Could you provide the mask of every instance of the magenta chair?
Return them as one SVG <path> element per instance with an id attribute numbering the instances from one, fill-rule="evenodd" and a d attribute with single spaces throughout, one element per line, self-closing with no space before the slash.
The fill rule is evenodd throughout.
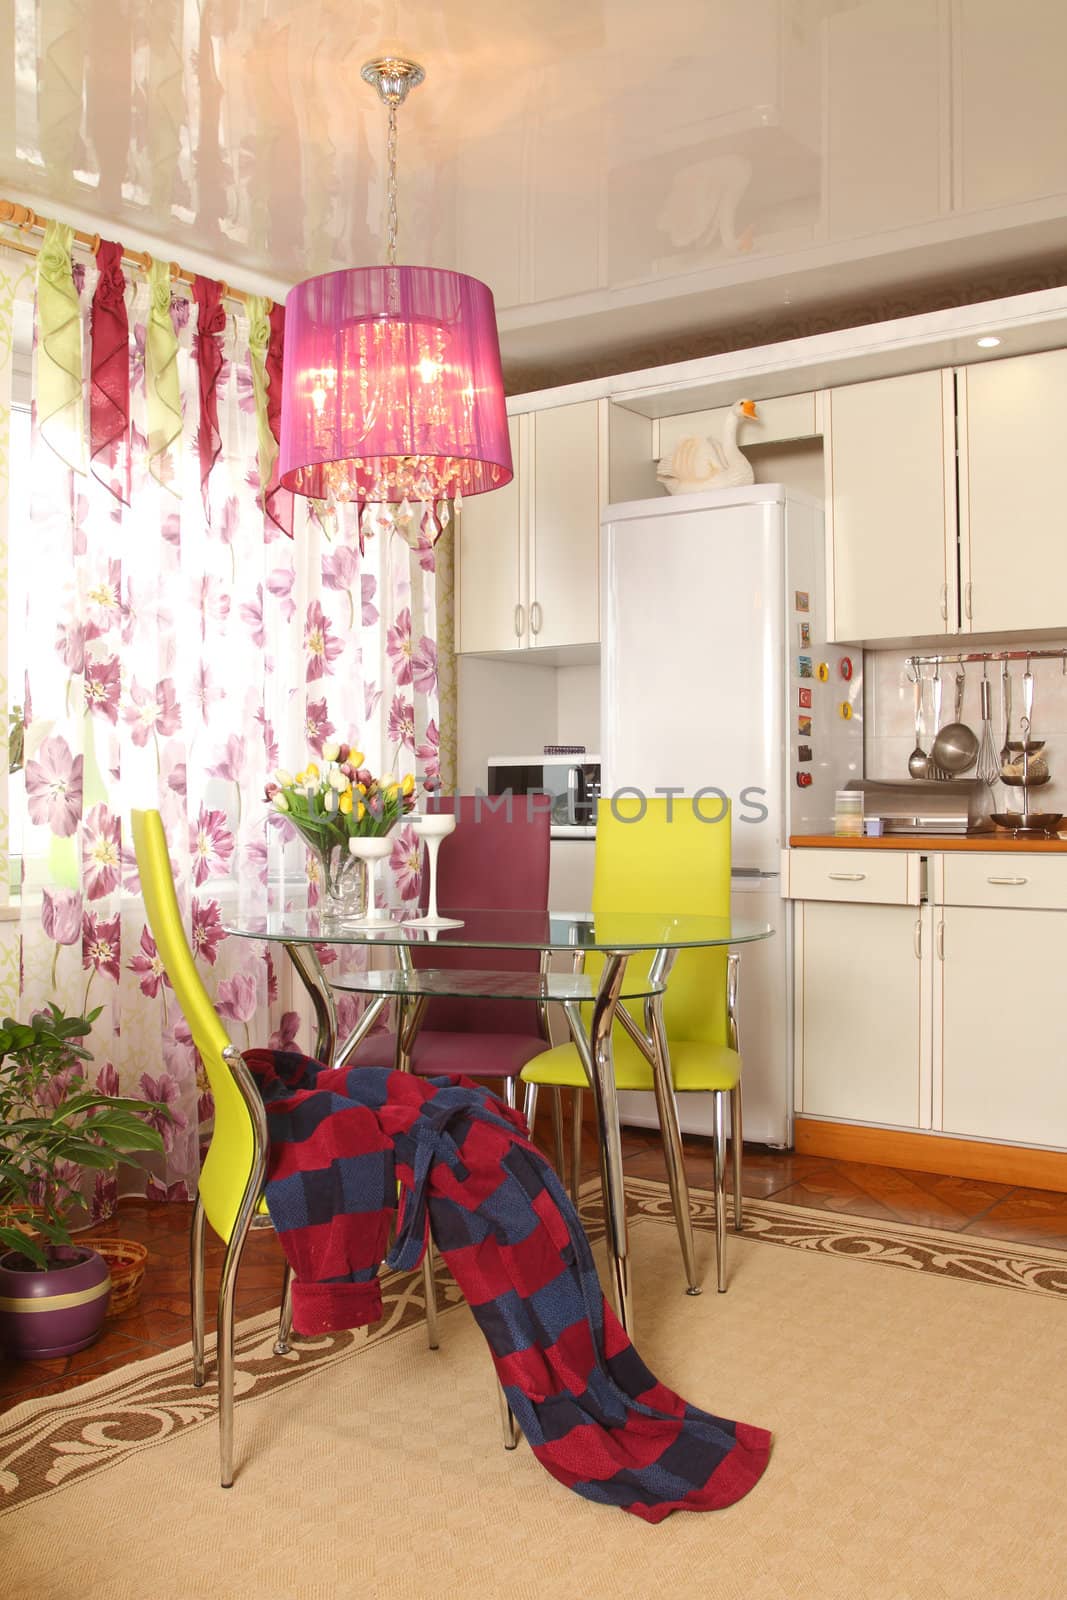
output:
<path id="1" fill-rule="evenodd" d="M 509 808 L 491 809 L 483 796 L 443 797 L 434 802 L 434 809 L 455 811 L 458 827 L 442 844 L 438 860 L 438 903 L 445 909 L 546 911 L 548 906 L 550 821 L 547 811 L 528 809 L 525 797 L 515 797 Z M 428 1001 L 410 1049 L 397 1054 L 396 1033 L 372 1034 L 354 1053 L 355 1064 L 392 1067 L 398 1059 L 420 1076 L 450 1075 L 502 1080 L 506 1103 L 515 1107 L 519 1075 L 525 1064 L 550 1046 L 544 1006 L 532 999 L 435 997 Z M 441 969 L 477 969 L 489 966 L 498 971 L 539 971 L 540 957 L 538 951 L 455 949 L 442 942 L 412 948 L 414 966 Z"/>

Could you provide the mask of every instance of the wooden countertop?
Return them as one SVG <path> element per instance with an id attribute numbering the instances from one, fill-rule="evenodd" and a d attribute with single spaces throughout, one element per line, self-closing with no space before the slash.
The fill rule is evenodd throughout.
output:
<path id="1" fill-rule="evenodd" d="M 927 853 L 961 851 L 1019 853 L 1067 853 L 1067 837 L 1019 839 L 1000 831 L 995 833 L 966 836 L 886 835 L 879 837 L 845 837 L 833 835 L 796 835 L 789 838 L 789 848 L 827 848 L 901 850 Z"/>

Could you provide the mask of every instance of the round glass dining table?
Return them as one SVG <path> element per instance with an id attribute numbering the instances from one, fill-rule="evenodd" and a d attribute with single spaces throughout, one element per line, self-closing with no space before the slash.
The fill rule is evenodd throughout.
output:
<path id="1" fill-rule="evenodd" d="M 222 924 L 228 935 L 283 944 L 314 1009 L 317 1028 L 315 1054 L 326 1066 L 343 1066 L 389 1004 L 396 1005 L 397 1066 L 405 1066 L 425 1004 L 434 995 L 532 998 L 544 1008 L 550 1001 L 561 1005 L 592 1091 L 602 1162 L 607 1238 L 616 1308 L 625 1327 L 632 1332 L 630 1269 L 619 1118 L 612 1048 L 612 1029 L 618 1020 L 644 1053 L 652 1069 L 672 1191 L 691 1292 L 698 1292 L 688 1198 L 662 1007 L 672 965 L 681 950 L 741 946 L 771 937 L 773 928 L 747 919 L 647 913 L 565 913 L 519 910 L 493 911 L 443 907 L 440 915 L 454 926 L 405 925 L 412 912 L 395 911 L 370 924 L 335 922 L 318 909 L 287 905 L 285 909 L 245 913 L 223 907 Z M 388 949 L 395 966 L 326 979 L 317 950 L 318 945 Z M 334 990 L 366 993 L 371 999 L 347 1038 L 339 1041 Z M 485 951 L 485 972 L 427 965 L 428 947 Z M 540 955 L 538 972 L 493 971 L 492 952 L 533 951 Z M 595 951 L 602 959 L 595 981 L 581 970 L 585 956 Z M 644 1027 L 620 1000 L 643 999 Z M 571 956 L 571 972 L 551 970 L 558 956 Z M 731 982 L 736 983 L 736 955 L 731 957 Z"/>

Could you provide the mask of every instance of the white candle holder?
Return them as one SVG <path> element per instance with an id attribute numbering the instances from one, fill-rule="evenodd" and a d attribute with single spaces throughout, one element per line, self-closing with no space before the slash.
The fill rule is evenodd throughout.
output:
<path id="1" fill-rule="evenodd" d="M 348 845 L 350 854 L 364 862 L 367 874 L 367 886 L 366 913 L 364 917 L 347 925 L 362 928 L 379 926 L 390 920 L 390 913 L 387 907 L 378 907 L 376 903 L 377 872 L 378 864 L 390 855 L 392 844 L 388 835 L 373 836 L 357 836 L 349 838 Z"/>
<path id="2" fill-rule="evenodd" d="M 456 817 L 453 813 L 436 813 L 414 814 L 408 819 L 426 846 L 429 878 L 429 887 L 427 911 L 425 915 L 403 920 L 405 927 L 436 929 L 463 926 L 462 920 L 440 916 L 437 905 L 437 858 L 442 840 L 456 829 Z"/>

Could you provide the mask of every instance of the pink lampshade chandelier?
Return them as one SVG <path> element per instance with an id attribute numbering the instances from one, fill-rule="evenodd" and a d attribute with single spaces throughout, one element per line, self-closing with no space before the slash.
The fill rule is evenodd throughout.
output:
<path id="1" fill-rule="evenodd" d="M 366 63 L 361 76 L 376 87 L 389 112 L 386 265 L 331 272 L 296 285 L 286 299 L 279 471 L 283 486 L 301 495 L 333 503 L 356 502 L 365 520 L 367 505 L 387 503 L 423 506 L 422 526 L 434 535 L 447 518 L 447 502 L 507 485 L 513 473 L 493 297 L 486 284 L 458 272 L 397 265 L 397 108 L 426 75 L 418 64 L 392 57 Z"/>

